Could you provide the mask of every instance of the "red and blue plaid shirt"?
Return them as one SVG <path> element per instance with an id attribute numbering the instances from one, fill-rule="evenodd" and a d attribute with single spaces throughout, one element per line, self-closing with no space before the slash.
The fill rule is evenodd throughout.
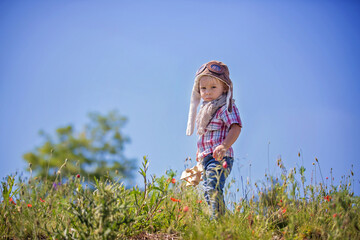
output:
<path id="1" fill-rule="evenodd" d="M 242 123 L 240 117 L 237 107 L 233 103 L 233 110 L 231 113 L 227 111 L 227 106 L 225 105 L 220 108 L 216 113 L 207 126 L 203 135 L 199 136 L 199 139 L 197 143 L 198 153 L 197 157 L 202 160 L 206 155 L 212 154 L 216 147 L 222 143 L 227 135 L 232 124 L 239 124 L 240 127 L 242 127 Z M 233 157 L 234 153 L 231 146 L 227 151 L 224 156 Z"/>

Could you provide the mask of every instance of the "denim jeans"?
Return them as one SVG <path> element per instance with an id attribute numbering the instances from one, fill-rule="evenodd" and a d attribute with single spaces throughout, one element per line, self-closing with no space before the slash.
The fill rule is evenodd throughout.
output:
<path id="1" fill-rule="evenodd" d="M 204 174 L 203 176 L 204 184 L 203 182 L 204 188 L 204 194 L 206 201 L 210 208 L 211 215 L 211 219 L 215 219 L 220 216 L 225 214 L 225 208 L 224 196 L 223 191 L 226 179 L 230 173 L 233 165 L 233 161 L 234 161 L 233 157 L 225 157 L 220 161 L 216 161 L 211 154 L 203 159 Z M 225 170 L 222 165 L 225 160 L 228 166 Z"/>

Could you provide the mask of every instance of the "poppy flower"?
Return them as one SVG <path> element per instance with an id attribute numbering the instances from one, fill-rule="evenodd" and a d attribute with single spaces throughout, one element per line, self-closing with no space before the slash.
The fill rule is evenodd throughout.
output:
<path id="1" fill-rule="evenodd" d="M 328 201 L 329 203 L 331 199 L 331 196 L 327 195 L 328 196 L 324 197 L 324 200 Z"/>
<path id="2" fill-rule="evenodd" d="M 197 203 L 202 203 L 202 200 L 197 200 Z"/>
<path id="3" fill-rule="evenodd" d="M 17 205 L 16 204 L 11 196 L 9 199 L 10 203 L 12 203 L 13 205 Z"/>
<path id="4" fill-rule="evenodd" d="M 337 217 L 337 213 L 335 213 L 334 215 L 333 213 L 333 218 L 336 218 Z"/>
<path id="5" fill-rule="evenodd" d="M 27 207 L 32 207 L 32 205 L 31 204 L 27 204 Z"/>
<path id="6" fill-rule="evenodd" d="M 77 174 L 76 177 L 79 178 L 80 178 L 80 174 Z"/>
<path id="7" fill-rule="evenodd" d="M 171 181 L 171 183 L 175 184 L 176 183 L 176 179 L 174 178 L 172 178 Z"/>
<path id="8" fill-rule="evenodd" d="M 40 198 L 41 203 L 42 202 L 44 202 L 46 201 Z"/>
<path id="9" fill-rule="evenodd" d="M 283 214 L 285 214 L 287 210 L 286 208 L 283 208 L 282 211 Z"/>
<path id="10" fill-rule="evenodd" d="M 170 199 L 174 202 L 180 202 L 180 199 L 176 199 L 171 197 Z"/>
<path id="11" fill-rule="evenodd" d="M 188 212 L 189 211 L 189 207 L 188 206 L 184 206 L 183 208 L 183 212 Z"/>

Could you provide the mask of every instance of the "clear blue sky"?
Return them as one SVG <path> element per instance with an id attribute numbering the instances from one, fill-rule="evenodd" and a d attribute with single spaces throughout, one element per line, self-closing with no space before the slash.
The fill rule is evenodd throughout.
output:
<path id="1" fill-rule="evenodd" d="M 250 163 L 252 181 L 261 180 L 268 165 L 268 149 L 269 145 L 270 172 L 277 173 L 276 159 L 281 156 L 287 168 L 298 166 L 302 162 L 297 158 L 298 150 L 302 150 L 309 181 L 312 167 L 315 157 L 319 159 L 324 177 L 329 177 L 331 166 L 337 183 L 342 175 L 348 175 L 353 163 L 355 176 L 355 193 L 360 194 L 360 151 L 359 102 L 360 82 L 360 35 L 359 20 L 360 4 L 354 1 L 153 1 L 0 1 L 0 126 L 1 178 L 18 170 L 22 172 L 27 165 L 22 159 L 22 155 L 40 145 L 39 129 L 52 134 L 56 128 L 72 123 L 78 131 L 88 121 L 87 113 L 95 111 L 104 114 L 115 108 L 129 119 L 124 131 L 132 140 L 126 147 L 126 157 L 137 159 L 139 166 L 143 155 L 147 155 L 151 161 L 150 172 L 160 175 L 170 168 L 182 172 L 186 156 L 195 157 L 197 136 L 185 136 L 190 96 L 195 72 L 201 64 L 210 60 L 220 60 L 228 65 L 234 86 L 234 95 L 244 126 L 241 134 L 234 146 L 236 163 L 232 176 L 238 181 L 241 174 L 245 178 L 250 176 Z"/>

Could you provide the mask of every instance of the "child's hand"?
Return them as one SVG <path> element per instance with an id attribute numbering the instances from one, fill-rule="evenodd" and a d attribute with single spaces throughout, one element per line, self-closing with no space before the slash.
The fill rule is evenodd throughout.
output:
<path id="1" fill-rule="evenodd" d="M 227 150 L 224 145 L 220 144 L 222 145 L 217 146 L 214 151 L 213 154 L 214 159 L 218 161 L 221 161 L 223 158 Z"/>

